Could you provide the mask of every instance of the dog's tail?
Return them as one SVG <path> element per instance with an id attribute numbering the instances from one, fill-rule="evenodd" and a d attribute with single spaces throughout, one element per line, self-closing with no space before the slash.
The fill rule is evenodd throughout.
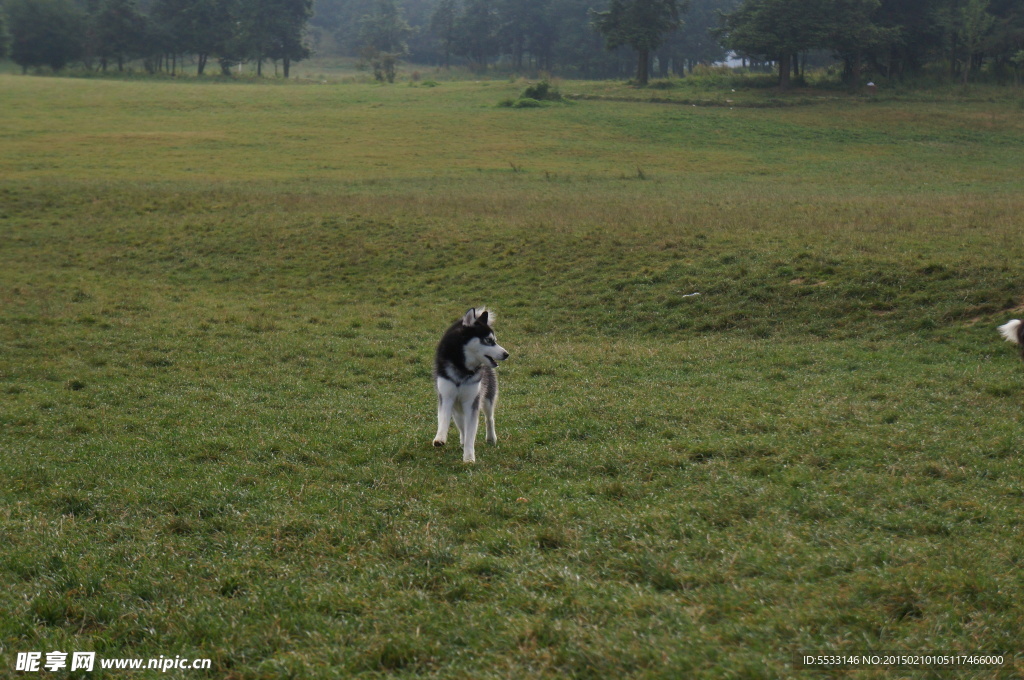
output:
<path id="1" fill-rule="evenodd" d="M 1022 337 L 1022 320 L 1014 319 L 998 327 L 999 333 L 1008 341 L 1018 345 L 1024 345 L 1024 337 Z"/>

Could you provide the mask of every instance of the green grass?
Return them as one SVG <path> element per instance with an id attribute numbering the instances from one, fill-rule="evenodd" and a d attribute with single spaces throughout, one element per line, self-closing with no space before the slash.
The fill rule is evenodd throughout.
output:
<path id="1" fill-rule="evenodd" d="M 1024 121 L 1014 100 L 832 98 L 785 107 L 708 107 L 638 101 L 650 93 L 596 83 L 559 83 L 560 89 L 609 97 L 535 109 L 498 107 L 523 91 L 523 82 L 440 82 L 436 87 L 0 78 L 0 615 L 0 674 L 10 674 L 17 651 L 97 651 L 101 657 L 209 657 L 213 670 L 180 672 L 178 677 L 595 677 L 951 677 L 935 669 L 815 671 L 796 667 L 801 651 L 1005 652 L 1003 669 L 955 670 L 955 677 L 1018 677 L 1024 668 L 1021 606 L 1021 362 L 993 330 L 1021 305 Z M 480 303 L 498 311 L 497 337 L 513 356 L 502 366 L 497 447 L 478 446 L 478 464 L 463 466 L 457 445 L 433 449 L 432 350 L 446 323 Z"/>

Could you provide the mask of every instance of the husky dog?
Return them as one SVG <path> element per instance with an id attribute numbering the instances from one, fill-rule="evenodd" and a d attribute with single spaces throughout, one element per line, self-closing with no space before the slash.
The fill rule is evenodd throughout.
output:
<path id="1" fill-rule="evenodd" d="M 497 442 L 494 421 L 494 412 L 498 391 L 495 369 L 499 362 L 509 358 L 509 353 L 496 342 L 495 336 L 489 324 L 494 321 L 494 315 L 483 308 L 473 308 L 450 326 L 443 336 L 436 350 L 434 375 L 438 397 L 438 430 L 433 442 L 434 446 L 445 446 L 451 421 L 453 417 L 461 438 L 464 462 L 475 462 L 474 444 L 479 424 L 479 414 L 482 406 L 486 422 L 486 441 L 492 444 Z"/>
<path id="2" fill-rule="evenodd" d="M 1024 325 L 1021 320 L 1014 319 L 997 328 L 1000 334 L 1008 341 L 1021 346 L 1022 358 L 1024 358 Z"/>

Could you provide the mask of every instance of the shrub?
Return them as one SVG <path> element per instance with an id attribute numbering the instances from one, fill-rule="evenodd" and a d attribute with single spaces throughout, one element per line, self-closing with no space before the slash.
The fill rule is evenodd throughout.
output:
<path id="1" fill-rule="evenodd" d="M 512 104 L 512 108 L 535 108 L 543 106 L 542 102 L 534 98 L 522 97 Z"/>
<path id="2" fill-rule="evenodd" d="M 525 108 L 535 108 L 543 106 L 549 102 L 563 102 L 565 101 L 559 91 L 553 88 L 546 79 L 536 84 L 529 86 L 523 92 L 518 99 L 507 99 L 499 102 L 498 107 Z"/>
<path id="3" fill-rule="evenodd" d="M 562 96 L 558 90 L 553 88 L 547 80 L 543 80 L 537 84 L 527 87 L 521 95 L 521 99 L 530 99 L 540 101 L 562 101 Z"/>

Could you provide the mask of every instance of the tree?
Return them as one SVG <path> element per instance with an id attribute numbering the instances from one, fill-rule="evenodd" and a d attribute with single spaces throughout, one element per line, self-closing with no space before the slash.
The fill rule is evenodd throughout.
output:
<path id="1" fill-rule="evenodd" d="M 716 32 L 726 46 L 741 54 L 777 62 L 779 69 L 779 87 L 785 89 L 791 85 L 790 75 L 794 56 L 806 51 L 824 46 L 829 32 L 828 0 L 807 0 L 803 3 L 790 0 L 746 0 L 733 12 L 723 15 L 723 26 Z"/>
<path id="2" fill-rule="evenodd" d="M 966 4 L 960 8 L 959 17 L 962 39 L 966 52 L 962 77 L 963 86 L 967 86 L 974 59 L 981 51 L 983 40 L 995 24 L 995 17 L 988 12 L 989 0 L 968 0 Z"/>
<path id="3" fill-rule="evenodd" d="M 7 23 L 6 16 L 3 10 L 2 6 L 0 6 L 0 59 L 5 59 L 8 55 L 10 43 L 10 37 L 7 31 Z"/>
<path id="4" fill-rule="evenodd" d="M 496 4 L 499 17 L 498 37 L 504 50 L 511 58 L 511 64 L 514 69 L 523 69 L 525 57 L 530 53 L 543 54 L 553 38 L 549 31 L 544 30 L 547 23 L 545 14 L 550 4 L 549 0 L 498 0 Z"/>
<path id="5" fill-rule="evenodd" d="M 203 75 L 210 56 L 226 57 L 232 53 L 231 45 L 235 37 L 237 11 L 232 0 L 156 0 L 153 9 L 153 16 L 169 36 L 170 48 L 177 53 L 193 53 L 196 57 L 198 75 Z"/>
<path id="6" fill-rule="evenodd" d="M 680 6 L 678 0 L 612 0 L 608 11 L 594 13 L 593 25 L 604 38 L 607 49 L 615 49 L 624 45 L 630 46 L 637 54 L 637 65 L 636 78 L 639 85 L 643 86 L 647 85 L 650 65 L 650 53 L 661 46 L 667 34 L 677 29 L 680 24 Z"/>
<path id="7" fill-rule="evenodd" d="M 377 0 L 372 13 L 364 16 L 361 23 L 360 38 L 362 44 L 361 57 L 373 67 L 375 78 L 379 81 L 395 82 L 398 61 L 408 53 L 408 46 L 406 41 L 412 30 L 402 17 L 401 12 L 394 0 Z"/>
<path id="8" fill-rule="evenodd" d="M 1021 71 L 1024 70 L 1024 50 L 1020 50 L 1008 60 L 1015 66 L 1015 85 L 1020 86 L 1021 82 Z"/>
<path id="9" fill-rule="evenodd" d="M 305 40 L 306 24 L 311 16 L 313 0 L 279 0 L 273 23 L 273 36 L 267 54 L 271 59 L 282 60 L 283 76 L 287 79 L 290 75 L 291 64 L 308 58 L 312 54 Z"/>
<path id="10" fill-rule="evenodd" d="M 58 71 L 71 62 L 81 57 L 83 50 L 82 36 L 85 32 L 85 16 L 77 7 L 67 0 L 9 0 L 6 6 L 11 34 L 10 58 L 26 72 L 30 67 L 49 66 L 53 71 Z"/>
<path id="11" fill-rule="evenodd" d="M 330 22 L 330 27 L 325 29 L 333 33 L 334 42 L 342 53 L 352 56 L 358 56 L 363 46 L 361 39 L 362 19 L 373 12 L 376 0 L 317 0 L 314 20 L 320 22 L 320 26 L 326 26 L 326 22 Z"/>
<path id="12" fill-rule="evenodd" d="M 611 50 L 607 48 L 604 37 L 594 29 L 592 8 L 594 0 L 552 0 L 548 14 L 549 29 L 553 34 L 551 68 L 585 78 L 630 77 L 635 74 L 636 60 L 627 47 Z"/>
<path id="13" fill-rule="evenodd" d="M 497 13 L 489 0 L 468 0 L 463 12 L 456 20 L 455 31 L 454 53 L 467 58 L 475 69 L 485 70 L 490 59 L 499 53 L 497 34 L 499 26 L 499 19 Z"/>
<path id="14" fill-rule="evenodd" d="M 831 0 L 828 7 L 829 27 L 823 46 L 833 50 L 844 62 L 844 77 L 852 87 L 860 87 L 861 67 L 867 54 L 880 50 L 887 50 L 899 38 L 899 29 L 881 27 L 873 18 L 880 5 L 880 0 Z"/>
<path id="15" fill-rule="evenodd" d="M 106 71 L 109 60 L 116 61 L 119 72 L 123 71 L 125 61 L 133 59 L 142 51 L 145 40 L 145 20 L 138 10 L 135 0 L 101 0 L 96 13 L 92 18 L 96 53 L 100 60 L 102 70 Z"/>
<path id="16" fill-rule="evenodd" d="M 892 32 L 893 38 L 886 49 L 869 52 L 869 56 L 880 72 L 891 78 L 900 78 L 906 75 L 919 72 L 929 60 L 943 40 L 942 32 L 934 19 L 936 7 L 944 0 L 881 0 L 879 8 L 873 14 L 876 25 Z"/>
<path id="17" fill-rule="evenodd" d="M 557 9 L 555 0 L 544 0 L 533 5 L 526 18 L 527 24 L 526 32 L 527 36 L 526 46 L 532 60 L 534 68 L 545 71 L 553 71 L 555 58 L 556 46 L 559 35 L 555 20 Z M 582 15 L 581 31 L 590 33 L 586 20 L 586 15 Z"/>
<path id="18" fill-rule="evenodd" d="M 735 0 L 691 0 L 685 19 L 679 30 L 669 35 L 661 49 L 657 53 L 662 77 L 668 76 L 670 63 L 676 74 L 683 75 L 687 66 L 691 69 L 698 63 L 708 64 L 725 60 L 727 55 L 721 44 L 711 33 L 718 25 L 721 12 L 735 7 Z"/>
<path id="19" fill-rule="evenodd" d="M 437 38 L 441 44 L 444 54 L 444 65 L 446 69 L 450 67 L 450 60 L 456 35 L 455 31 L 457 12 L 456 0 L 440 0 L 435 9 L 430 21 L 430 30 Z"/>
<path id="20" fill-rule="evenodd" d="M 257 61 L 257 75 L 262 76 L 262 64 L 265 59 L 283 59 L 285 68 L 285 78 L 289 75 L 291 61 L 300 61 L 310 55 L 303 39 L 305 26 L 312 12 L 312 0 L 247 0 L 240 4 L 240 12 L 237 18 L 237 35 L 232 51 L 239 55 Z"/>
<path id="21" fill-rule="evenodd" d="M 236 24 L 235 45 L 238 56 L 256 61 L 257 67 L 257 75 L 262 77 L 262 66 L 270 49 L 271 37 L 270 19 L 272 12 L 273 0 L 250 0 L 241 5 Z"/>
<path id="22" fill-rule="evenodd" d="M 1012 72 L 1015 83 L 1019 84 L 1019 66 L 1014 59 L 1024 47 L 1024 4 L 1018 0 L 992 0 L 989 7 L 991 14 L 996 17 L 996 21 L 985 42 L 985 48 L 992 58 L 997 76 L 1004 75 Z"/>

